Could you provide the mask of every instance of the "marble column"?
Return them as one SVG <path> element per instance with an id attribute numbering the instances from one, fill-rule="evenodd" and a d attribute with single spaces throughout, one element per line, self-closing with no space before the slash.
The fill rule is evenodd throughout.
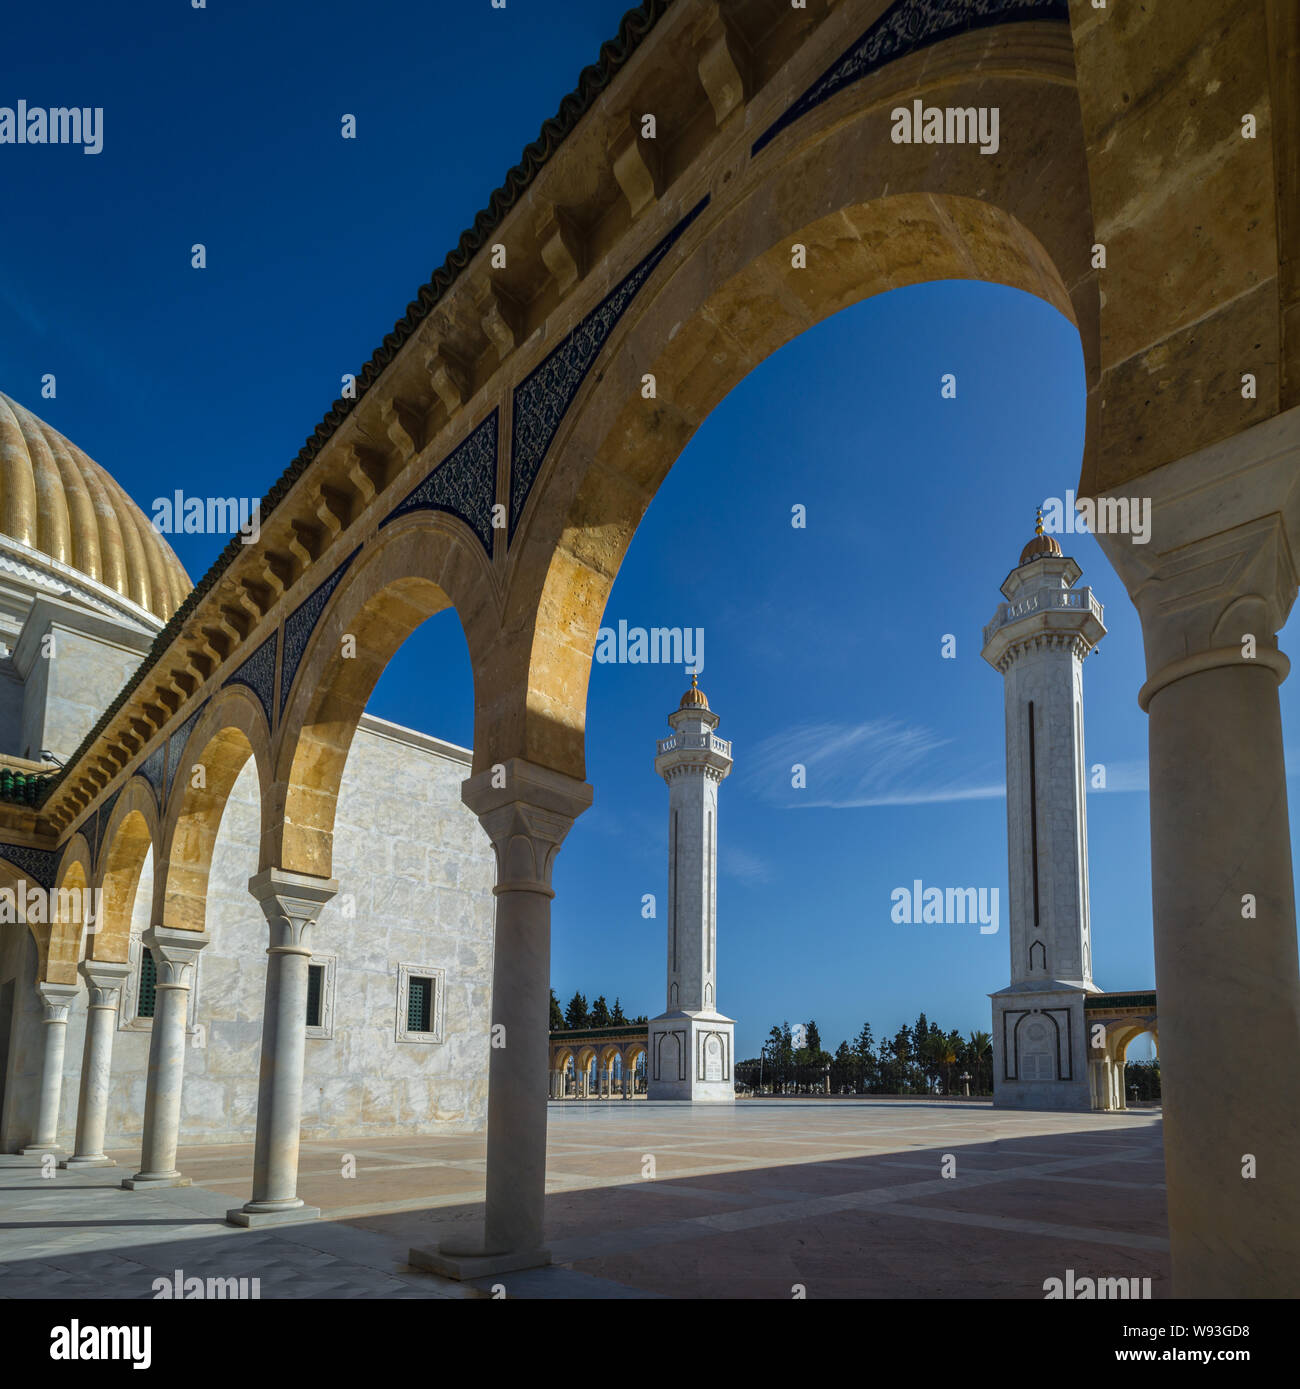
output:
<path id="1" fill-rule="evenodd" d="M 1300 1070 L 1300 974 L 1278 685 L 1290 668 L 1275 639 L 1296 597 L 1300 530 L 1300 409 L 1294 409 L 1115 490 L 1151 499 L 1151 540 L 1138 545 L 1122 534 L 1099 537 L 1141 615 L 1148 675 L 1138 700 L 1148 715 L 1155 958 L 1160 1026 L 1166 1175 L 1174 1296 L 1300 1298 Z"/>
<path id="2" fill-rule="evenodd" d="M 630 1092 L 630 1083 L 631 1079 L 630 1072 L 625 1068 L 622 1073 L 622 1098 L 625 1100 L 629 1098 Z"/>
<path id="3" fill-rule="evenodd" d="M 57 1142 L 67 1024 L 70 1009 L 80 990 L 78 985 L 42 982 L 35 985 L 42 1004 L 43 1041 L 41 1083 L 35 1132 L 31 1141 L 20 1152 L 28 1156 L 64 1152 Z"/>
<path id="4" fill-rule="evenodd" d="M 410 1263 L 456 1278 L 471 1278 L 546 1264 L 550 1259 L 543 1240 L 547 1109 L 544 1083 L 549 1047 L 551 874 L 555 858 L 574 820 L 592 801 L 592 787 L 567 776 L 517 758 L 495 771 L 491 768 L 463 782 L 462 799 L 479 817 L 495 849 L 497 870 L 492 1000 L 492 1043 L 490 1051 L 485 1221 L 483 1239 L 466 1245 L 448 1243 L 435 1250 L 411 1249 Z"/>
<path id="5" fill-rule="evenodd" d="M 89 1166 L 116 1166 L 115 1162 L 104 1154 L 103 1146 L 106 1129 L 111 1075 L 112 1052 L 121 990 L 130 972 L 129 964 L 86 959 L 78 967 L 88 986 L 88 1014 L 84 1046 L 74 1155 L 60 1162 L 62 1168 Z"/>
<path id="6" fill-rule="evenodd" d="M 227 1211 L 228 1223 L 248 1227 L 319 1218 L 320 1208 L 306 1206 L 297 1191 L 312 929 L 322 909 L 338 893 L 337 881 L 269 867 L 249 880 L 249 890 L 261 906 L 269 924 L 270 939 L 265 987 L 252 1197 L 243 1207 Z"/>
<path id="7" fill-rule="evenodd" d="M 157 976 L 155 1013 L 152 1021 L 140 1172 L 122 1182 L 123 1189 L 189 1186 L 191 1181 L 176 1168 L 183 1084 L 189 998 L 200 950 L 211 940 L 208 934 L 155 925 L 144 932 L 143 943 L 154 955 Z"/>

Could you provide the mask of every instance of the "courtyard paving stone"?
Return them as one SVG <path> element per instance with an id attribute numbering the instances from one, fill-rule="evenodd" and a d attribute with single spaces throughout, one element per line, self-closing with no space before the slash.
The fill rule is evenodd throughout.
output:
<path id="1" fill-rule="evenodd" d="M 1069 1269 L 1101 1276 L 1150 1276 L 1155 1296 L 1167 1296 L 1169 1266 L 1158 1111 L 1072 1115 L 993 1111 L 990 1105 L 834 1099 L 742 1100 L 732 1108 L 633 1102 L 553 1102 L 549 1110 L 547 1234 L 554 1265 L 466 1286 L 411 1269 L 406 1253 L 481 1221 L 485 1144 L 480 1135 L 312 1140 L 302 1145 L 300 1195 L 323 1211 L 322 1220 L 253 1231 L 228 1226 L 224 1212 L 246 1200 L 251 1180 L 252 1145 L 182 1148 L 177 1162 L 195 1185 L 146 1193 L 119 1190 L 139 1154 L 115 1151 L 119 1166 L 43 1177 L 34 1159 L 10 1158 L 0 1165 L 0 1297 L 151 1297 L 158 1276 L 258 1277 L 261 1298 L 457 1298 L 486 1296 L 495 1282 L 519 1298 L 731 1297 L 790 1298 L 799 1284 L 808 1297 L 1042 1297 L 1042 1282 Z M 945 1154 L 956 1156 L 956 1176 L 940 1175 Z M 654 1155 L 654 1178 L 642 1176 L 646 1154 Z M 345 1154 L 355 1161 L 355 1176 L 344 1177 Z"/>

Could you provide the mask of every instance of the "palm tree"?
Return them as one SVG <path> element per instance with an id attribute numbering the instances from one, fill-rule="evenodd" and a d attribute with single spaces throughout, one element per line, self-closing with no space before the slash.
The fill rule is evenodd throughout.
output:
<path id="1" fill-rule="evenodd" d="M 945 1096 L 951 1095 L 951 1082 L 950 1071 L 951 1065 L 957 1060 L 956 1039 L 959 1040 L 959 1034 L 955 1033 L 944 1038 L 939 1047 L 937 1059 L 944 1068 L 944 1092 Z"/>
<path id="2" fill-rule="evenodd" d="M 988 1032 L 980 1031 L 971 1031 L 969 1038 L 969 1046 L 970 1054 L 976 1066 L 977 1090 L 980 1083 L 981 1070 L 985 1056 L 989 1054 L 991 1047 L 991 1036 Z"/>

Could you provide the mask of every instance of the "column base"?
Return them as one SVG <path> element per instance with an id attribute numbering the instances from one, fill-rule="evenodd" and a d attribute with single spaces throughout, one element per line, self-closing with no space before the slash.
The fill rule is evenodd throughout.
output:
<path id="1" fill-rule="evenodd" d="M 460 1281 L 467 1281 L 498 1274 L 547 1266 L 551 1263 L 550 1250 L 543 1248 L 518 1251 L 444 1250 L 440 1247 L 435 1249 L 410 1249 L 407 1260 L 414 1267 Z"/>
<path id="2" fill-rule="evenodd" d="M 67 1151 L 61 1144 L 35 1144 L 25 1146 L 18 1151 L 21 1156 L 40 1156 L 46 1154 L 63 1154 Z"/>
<path id="3" fill-rule="evenodd" d="M 294 1205 L 275 1203 L 249 1203 L 243 1207 L 229 1210 L 226 1215 L 226 1223 L 245 1228 L 260 1228 L 266 1226 L 296 1223 L 319 1219 L 321 1214 L 320 1208 L 306 1206 L 299 1197 Z"/>
<path id="4" fill-rule="evenodd" d="M 114 1167 L 118 1164 L 114 1160 L 105 1156 L 80 1156 L 74 1155 L 60 1161 L 57 1166 L 62 1169 L 88 1167 Z"/>
<path id="5" fill-rule="evenodd" d="M 188 1187 L 192 1185 L 192 1180 L 178 1172 L 171 1173 L 137 1173 L 133 1177 L 123 1180 L 121 1184 L 122 1189 L 129 1190 L 161 1188 Z"/>

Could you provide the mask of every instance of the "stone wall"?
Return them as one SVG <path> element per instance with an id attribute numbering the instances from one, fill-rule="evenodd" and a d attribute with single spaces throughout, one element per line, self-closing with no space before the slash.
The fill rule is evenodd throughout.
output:
<path id="1" fill-rule="evenodd" d="M 493 941 L 493 851 L 476 818 L 459 800 L 459 787 L 469 770 L 469 752 L 367 715 L 351 747 L 338 804 L 334 867 L 340 894 L 324 909 L 312 937 L 316 959 L 334 956 L 332 1034 L 308 1039 L 303 1112 L 303 1137 L 377 1136 L 486 1127 L 489 1010 Z M 210 942 L 200 956 L 187 1055 L 181 1144 L 251 1141 L 254 1133 L 268 926 L 246 883 L 257 870 L 258 819 L 255 769 L 250 761 L 239 777 L 223 818 L 214 853 L 208 903 Z M 147 864 L 136 894 L 132 925 L 133 976 L 124 995 L 116 1034 L 106 1147 L 135 1147 L 142 1135 L 150 1024 L 134 1018 L 141 932 L 148 926 L 153 864 Z M 25 1141 L 34 1118 L 40 1066 L 40 1013 L 29 979 L 15 985 L 21 1012 L 11 1057 L 9 1148 Z M 445 972 L 442 1041 L 397 1041 L 397 1002 L 401 964 Z M 59 1143 L 72 1149 L 86 1013 L 84 990 L 69 1019 Z"/>

